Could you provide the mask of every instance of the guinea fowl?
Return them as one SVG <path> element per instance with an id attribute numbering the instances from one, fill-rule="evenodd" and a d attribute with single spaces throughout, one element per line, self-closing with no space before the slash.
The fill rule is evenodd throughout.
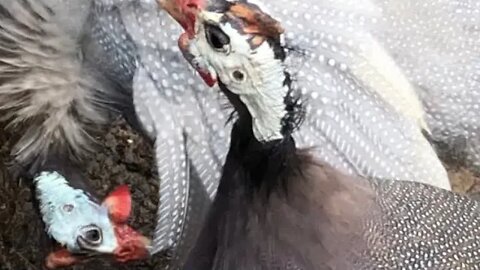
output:
<path id="1" fill-rule="evenodd" d="M 131 202 L 130 194 L 126 186 L 118 187 L 102 203 L 88 186 L 80 166 L 92 148 L 92 127 L 98 127 L 108 119 L 107 105 L 119 98 L 118 94 L 109 101 L 107 97 L 112 87 L 79 53 L 77 42 L 82 39 L 80 26 L 88 14 L 78 12 L 84 3 L 65 5 L 50 1 L 48 6 L 41 1 L 21 0 L 0 2 L 0 109 L 9 129 L 20 136 L 12 151 L 14 162 L 13 168 L 16 173 L 32 180 L 33 188 L 47 234 L 62 247 L 51 253 L 46 260 L 46 266 L 52 268 L 69 265 L 78 262 L 87 255 L 97 254 L 114 254 L 118 262 L 146 257 L 148 240 L 127 225 Z M 67 24 L 61 24 L 56 12 L 65 17 L 69 8 L 74 12 Z"/>
<path id="2" fill-rule="evenodd" d="M 152 246 L 152 253 L 167 250 L 173 251 L 172 265 L 181 264 L 184 256 L 194 240 L 209 204 L 216 191 L 222 166 L 227 153 L 230 138 L 226 135 L 231 123 L 224 125 L 230 114 L 229 110 L 224 110 L 225 98 L 214 91 L 209 91 L 197 76 L 188 72 L 177 46 L 178 25 L 164 12 L 157 10 L 152 0 L 96 0 L 91 35 L 102 49 L 97 55 L 110 57 L 102 58 L 101 67 L 121 79 L 131 77 L 135 109 L 143 127 L 155 142 L 155 153 L 160 184 L 159 213 Z M 390 61 L 389 55 L 362 30 L 361 15 L 368 16 L 368 12 L 355 16 L 345 27 L 353 27 L 357 33 L 354 44 L 346 49 L 348 54 L 346 59 L 343 54 L 328 53 L 329 48 L 308 46 L 289 52 L 297 79 L 294 91 L 310 101 L 305 108 L 308 113 L 301 128 L 293 136 L 300 147 L 312 147 L 316 157 L 350 174 L 399 180 L 411 179 L 450 189 L 446 172 L 433 149 L 418 128 L 418 120 L 411 121 L 416 114 L 404 113 L 402 108 L 416 108 L 412 104 L 408 84 L 395 84 L 405 78 L 402 72 L 390 68 L 386 78 L 383 66 L 370 66 L 370 59 L 359 53 L 356 46 L 374 45 L 374 60 Z M 326 40 L 329 35 L 338 31 L 325 26 L 292 31 L 297 34 L 289 40 L 300 42 Z M 392 105 L 396 98 L 404 105 L 397 108 Z M 348 66 L 353 63 L 358 65 L 355 73 Z M 266 5 L 275 8 L 277 2 L 267 1 Z M 318 8 L 307 11 L 323 15 Z M 280 13 L 285 19 L 291 13 Z M 391 93 L 395 98 L 385 99 Z M 382 92 L 388 88 L 386 97 Z"/>
<path id="3" fill-rule="evenodd" d="M 166 0 L 161 4 L 187 30 L 178 42 L 185 57 L 203 76 L 207 83 L 218 77 L 218 85 L 234 107 L 238 117 L 233 126 L 230 146 L 217 193 L 203 229 L 183 269 L 423 269 L 478 269 L 480 237 L 478 226 L 480 219 L 477 202 L 461 195 L 420 183 L 360 178 L 344 174 L 312 156 L 309 150 L 298 150 L 292 135 L 300 120 L 302 103 L 292 95 L 292 77 L 285 68 L 286 46 L 281 37 L 283 30 L 281 25 L 257 6 L 243 1 L 211 1 L 206 8 L 193 1 L 180 1 L 173 3 Z"/>

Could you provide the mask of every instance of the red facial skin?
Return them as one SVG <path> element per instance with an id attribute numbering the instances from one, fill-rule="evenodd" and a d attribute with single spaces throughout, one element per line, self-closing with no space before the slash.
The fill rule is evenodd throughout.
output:
<path id="1" fill-rule="evenodd" d="M 117 188 L 107 196 L 103 203 L 109 210 L 110 218 L 114 227 L 115 234 L 117 239 L 118 247 L 113 253 L 113 256 L 116 261 L 123 263 L 129 261 L 146 259 L 149 255 L 147 247 L 150 243 L 150 240 L 142 235 L 126 224 L 131 212 L 131 195 L 128 186 L 124 185 Z M 70 253 L 67 249 L 63 248 L 50 253 L 45 260 L 45 265 L 47 269 L 54 269 L 74 265 L 86 260 L 86 256 L 79 255 Z"/>
<path id="2" fill-rule="evenodd" d="M 147 258 L 149 255 L 148 251 L 145 247 L 150 245 L 150 240 L 131 228 L 130 226 L 126 225 L 120 225 L 115 227 L 115 232 L 119 246 L 114 253 L 115 260 L 122 263 L 129 261 L 136 260 L 141 260 Z"/>
<path id="3" fill-rule="evenodd" d="M 217 80 L 213 78 L 213 76 L 208 72 L 204 72 L 203 70 L 199 69 L 197 69 L 197 71 L 206 84 L 210 87 L 213 87 L 217 82 Z"/>
<path id="4" fill-rule="evenodd" d="M 107 207 L 111 218 L 114 223 L 125 223 L 128 219 L 131 213 L 131 209 L 132 205 L 131 195 L 129 189 L 127 185 L 123 185 L 118 187 L 107 196 L 102 204 Z"/>

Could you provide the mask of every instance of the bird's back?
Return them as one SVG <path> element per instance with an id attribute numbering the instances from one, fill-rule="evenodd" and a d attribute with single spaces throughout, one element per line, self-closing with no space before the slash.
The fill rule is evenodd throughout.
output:
<path id="1" fill-rule="evenodd" d="M 382 180 L 371 182 L 342 174 L 328 165 L 313 163 L 303 170 L 305 178 L 295 176 L 288 191 L 288 197 L 274 192 L 267 203 L 261 199 L 254 199 L 251 204 L 242 192 L 236 192 L 221 203 L 227 207 L 220 216 L 216 233 L 217 243 L 212 269 L 344 269 L 348 270 L 373 269 L 452 269 L 478 269 L 480 257 L 477 252 L 480 241 L 478 203 L 460 195 L 419 183 Z"/>
<path id="2" fill-rule="evenodd" d="M 375 208 L 367 220 L 365 235 L 369 249 L 364 258 L 368 259 L 360 269 L 374 269 L 374 266 L 386 265 L 391 269 L 402 269 L 412 267 L 419 269 L 480 269 L 480 255 L 478 251 L 480 247 L 480 215 L 478 202 L 467 197 L 423 184 L 385 181 L 380 180 L 374 183 L 374 189 L 377 195 Z"/>

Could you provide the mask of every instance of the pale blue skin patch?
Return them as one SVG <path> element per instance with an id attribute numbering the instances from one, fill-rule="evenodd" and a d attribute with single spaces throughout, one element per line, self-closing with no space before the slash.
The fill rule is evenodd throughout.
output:
<path id="1" fill-rule="evenodd" d="M 46 230 L 49 235 L 59 243 L 64 246 L 71 252 L 80 252 L 85 250 L 80 247 L 77 240 L 81 233 L 81 229 L 93 225 L 97 227 L 101 230 L 101 243 L 93 247 L 89 247 L 88 250 L 103 253 L 112 253 L 118 246 L 114 231 L 113 225 L 110 220 L 108 210 L 105 206 L 100 205 L 91 200 L 87 194 L 82 190 L 71 187 L 63 176 L 56 172 L 41 172 L 34 180 L 36 187 L 42 218 L 46 226 Z"/>

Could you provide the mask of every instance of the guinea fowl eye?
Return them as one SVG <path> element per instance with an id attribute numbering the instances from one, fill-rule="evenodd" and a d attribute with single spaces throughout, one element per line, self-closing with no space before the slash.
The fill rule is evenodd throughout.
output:
<path id="1" fill-rule="evenodd" d="M 234 76 L 232 77 L 236 78 L 234 79 L 240 82 L 244 80 L 245 76 L 244 73 L 240 72 L 242 71 L 235 70 L 232 75 Z"/>
<path id="2" fill-rule="evenodd" d="M 80 237 L 83 243 L 88 246 L 93 247 L 100 245 L 102 241 L 102 234 L 101 229 L 94 225 L 91 225 L 84 228 L 83 227 Z"/>
<path id="3" fill-rule="evenodd" d="M 208 42 L 214 49 L 225 52 L 228 51 L 227 45 L 231 44 L 230 43 L 230 38 L 217 26 L 210 24 L 205 24 L 205 32 L 206 38 Z"/>
<path id="4" fill-rule="evenodd" d="M 101 234 L 99 230 L 97 229 L 93 229 L 88 231 L 87 230 L 86 237 L 87 239 L 92 242 L 99 242 L 97 241 L 101 240 Z"/>

